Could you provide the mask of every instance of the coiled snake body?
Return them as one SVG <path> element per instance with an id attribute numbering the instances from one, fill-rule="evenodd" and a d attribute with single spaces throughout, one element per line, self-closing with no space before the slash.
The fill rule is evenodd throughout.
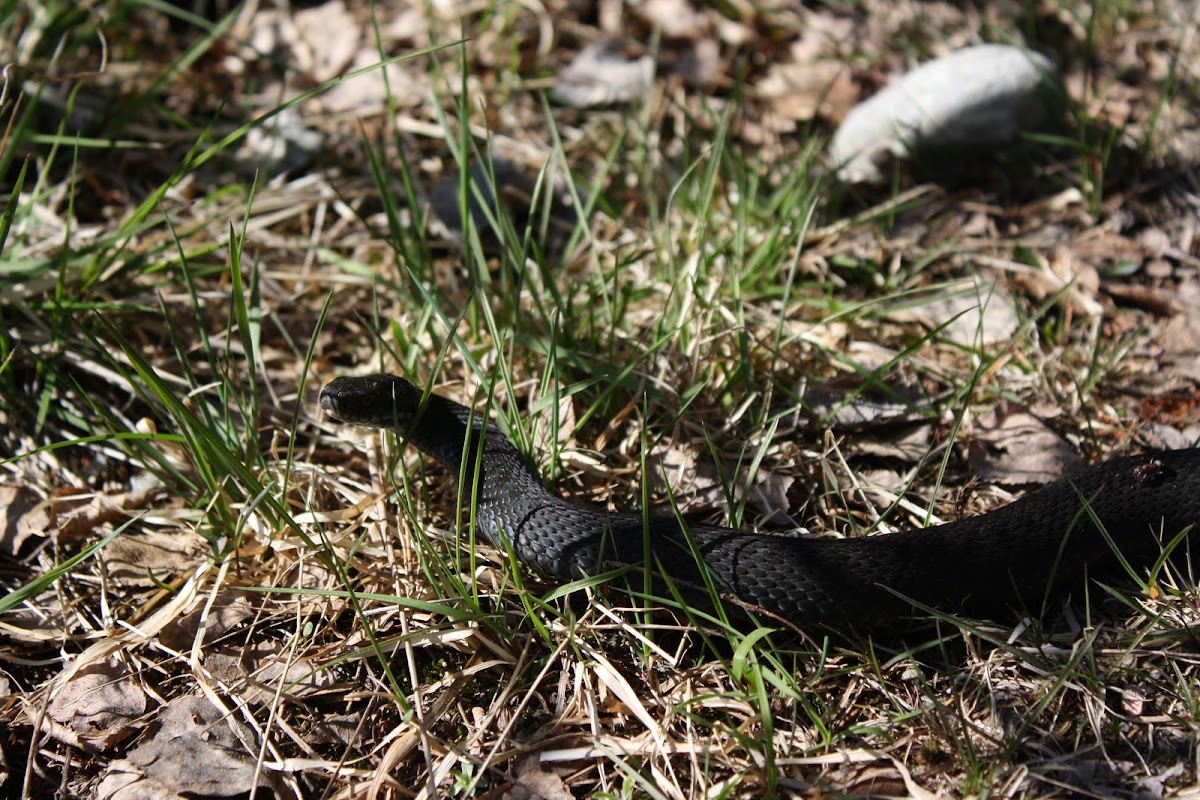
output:
<path id="1" fill-rule="evenodd" d="M 821 539 L 755 534 L 704 524 L 681 525 L 676 517 L 609 512 L 568 503 L 550 493 L 528 469 L 522 456 L 497 427 L 468 408 L 436 394 L 427 395 L 408 381 L 391 374 L 336 378 L 321 391 L 320 405 L 332 418 L 356 424 L 395 429 L 412 444 L 476 485 L 476 527 L 494 546 L 511 548 L 522 562 L 551 578 L 570 580 L 596 574 L 612 564 L 644 564 L 648 553 L 657 572 L 685 585 L 703 586 L 705 569 L 719 590 L 804 628 L 857 626 L 899 620 L 920 606 L 986 617 L 1009 614 L 1013 609 L 1038 613 L 1046 599 L 1082 587 L 1087 578 L 1120 578 L 1124 569 L 1143 576 L 1175 536 L 1200 523 L 1200 449 L 1185 449 L 1111 460 L 1083 473 L 1045 487 L 991 513 L 925 529 L 848 539 Z"/>

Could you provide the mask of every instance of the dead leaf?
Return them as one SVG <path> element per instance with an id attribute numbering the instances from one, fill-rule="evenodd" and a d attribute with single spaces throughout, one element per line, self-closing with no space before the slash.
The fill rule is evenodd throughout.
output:
<path id="1" fill-rule="evenodd" d="M 249 130 L 244 141 L 237 151 L 237 160 L 240 169 L 249 174 L 262 173 L 270 177 L 287 172 L 297 172 L 307 167 L 323 142 L 323 136 L 319 131 L 305 125 L 302 115 L 296 108 L 286 108 L 264 123 Z"/>
<path id="2" fill-rule="evenodd" d="M 799 10 L 804 21 L 799 37 L 790 45 L 791 58 L 797 62 L 809 62 L 828 57 L 837 57 L 839 61 L 843 61 L 847 47 L 851 47 L 855 33 L 856 21 L 851 17 L 838 15 L 827 9 L 814 9 Z"/>
<path id="3" fill-rule="evenodd" d="M 915 463 L 929 453 L 933 443 L 933 434 L 932 427 L 928 422 L 899 425 L 895 425 L 872 430 L 869 435 L 859 435 L 846 445 L 847 452 L 854 456 L 869 456 L 875 458 L 895 459 L 907 464 Z"/>
<path id="4" fill-rule="evenodd" d="M 334 682 L 331 672 L 319 669 L 313 662 L 302 660 L 288 660 L 289 652 L 277 642 L 267 641 L 243 646 L 221 647 L 208 652 L 205 657 L 205 667 L 217 678 L 234 689 L 241 698 L 252 704 L 267 704 L 279 693 L 284 697 L 297 698 L 309 697 L 332 686 Z"/>
<path id="5" fill-rule="evenodd" d="M 128 758 L 111 763 L 95 794 L 99 800 L 132 800 L 136 798 L 226 797 L 247 796 L 257 790 L 272 796 L 271 770 L 256 770 L 257 736 L 252 731 L 218 709 L 203 696 L 192 695 L 177 698 L 162 708 L 149 735 L 128 753 Z"/>
<path id="6" fill-rule="evenodd" d="M 537 754 L 524 757 L 518 765 L 516 779 L 513 787 L 505 796 L 507 800 L 571 800 L 574 796 L 563 779 L 558 775 L 542 768 Z"/>
<path id="7" fill-rule="evenodd" d="M 892 502 L 896 497 L 901 495 L 909 488 L 909 484 L 901 473 L 895 470 L 883 469 L 869 469 L 858 473 L 858 479 L 866 491 L 881 496 L 885 502 Z"/>
<path id="8" fill-rule="evenodd" d="M 651 478 L 658 485 L 670 487 L 672 500 L 684 514 L 691 514 L 723 507 L 729 499 L 722 480 L 722 473 L 709 461 L 697 457 L 695 450 L 673 443 L 660 449 L 649 463 L 657 469 L 658 474 Z"/>
<path id="9" fill-rule="evenodd" d="M 796 481 L 795 477 L 761 468 L 755 475 L 746 497 L 746 507 L 757 512 L 753 521 L 755 525 L 788 528 L 796 528 L 798 524 L 791 514 L 791 492 Z"/>
<path id="10" fill-rule="evenodd" d="M 1024 411 L 1008 414 L 997 409 L 980 421 L 979 429 L 968 450 L 968 461 L 973 471 L 985 482 L 1015 486 L 1038 485 L 1049 483 L 1084 467 L 1085 462 L 1068 443 L 1050 429 L 1039 419 Z"/>
<path id="11" fill-rule="evenodd" d="M 1178 313 L 1174 314 L 1163 328 L 1158 336 L 1164 351 L 1164 360 L 1175 373 L 1192 380 L 1200 380 L 1200 281 L 1192 279 L 1181 284 L 1177 289 Z"/>
<path id="12" fill-rule="evenodd" d="M 335 744 L 341 746 L 355 746 L 362 741 L 363 733 L 371 727 L 366 723 L 376 721 L 373 716 L 368 720 L 364 719 L 364 712 L 360 710 L 356 713 L 340 714 L 324 714 L 312 720 L 313 726 L 307 730 L 309 744 Z"/>
<path id="13" fill-rule="evenodd" d="M 1189 431 L 1181 431 L 1168 425 L 1157 423 L 1148 423 L 1138 429 L 1136 441 L 1142 446 L 1148 449 L 1164 450 L 1189 448 L 1197 441 L 1200 428 Z"/>
<path id="14" fill-rule="evenodd" d="M 110 543 L 104 551 L 104 560 L 110 577 L 128 586 L 152 586 L 190 569 L 194 565 L 196 554 L 208 545 L 196 531 L 185 529 L 166 534 L 159 532 L 125 532 Z"/>
<path id="15" fill-rule="evenodd" d="M 1064 247 L 1055 251 L 1049 259 L 1039 259 L 1039 267 L 1034 271 L 1016 273 L 1013 278 L 1014 285 L 1035 301 L 1043 301 L 1055 296 L 1059 306 L 1086 317 L 1097 317 L 1103 313 L 1103 307 L 1095 298 L 1098 292 L 1100 280 L 1098 271 L 1085 261 L 1076 258 L 1076 250 Z"/>
<path id="16" fill-rule="evenodd" d="M 575 446 L 574 433 L 578 423 L 575 415 L 573 400 L 571 394 L 563 393 L 557 399 L 556 407 L 553 411 L 548 403 L 539 414 L 542 424 L 538 425 L 535 432 L 535 446 L 538 452 L 556 452 Z"/>
<path id="17" fill-rule="evenodd" d="M 689 86 L 701 88 L 714 84 L 721 76 L 721 66 L 720 47 L 714 39 L 702 38 L 696 41 L 693 46 L 683 51 L 672 66 L 672 71 L 680 75 Z"/>
<path id="18" fill-rule="evenodd" d="M 1143 717 L 1152 713 L 1153 703 L 1146 692 L 1137 687 L 1123 688 L 1111 686 L 1105 690 L 1105 704 L 1112 711 L 1131 717 Z"/>
<path id="19" fill-rule="evenodd" d="M 688 449 L 677 446 L 671 446 L 656 452 L 651 464 L 658 467 L 657 484 L 670 487 L 672 503 L 685 515 L 692 516 L 727 508 L 744 493 L 745 508 L 753 515 L 747 515 L 746 522 L 762 526 L 794 528 L 799 524 L 792 518 L 793 506 L 791 494 L 796 481 L 794 476 L 773 471 L 765 467 L 758 469 L 748 487 L 743 472 L 749 461 L 738 463 L 732 460 L 720 468 L 707 458 Z M 665 505 L 656 511 L 672 516 L 673 508 Z"/>
<path id="20" fill-rule="evenodd" d="M 769 102 L 771 111 L 778 117 L 796 121 L 810 120 L 819 114 L 828 120 L 843 117 L 859 98 L 849 71 L 842 62 L 830 58 L 817 61 L 773 64 L 754 88 L 755 94 L 760 98 Z"/>
<path id="21" fill-rule="evenodd" d="M 1181 308 L 1174 291 L 1168 289 L 1138 284 L 1110 284 L 1105 286 L 1105 291 L 1115 299 L 1133 307 L 1140 308 L 1153 314 L 1166 316 L 1178 312 Z"/>
<path id="22" fill-rule="evenodd" d="M 824 384 L 806 389 L 801 399 L 804 411 L 819 425 L 840 431 L 850 430 L 859 431 L 899 423 L 921 422 L 926 418 L 919 410 L 927 407 L 930 401 L 917 385 L 903 385 L 889 386 L 887 390 L 879 390 L 875 397 L 856 390 L 855 386 L 839 386 L 835 384 Z"/>
<path id="23" fill-rule="evenodd" d="M 686 0 L 646 0 L 633 6 L 638 14 L 649 24 L 659 28 L 666 38 L 697 39 L 708 33 L 709 25 L 707 19 L 695 10 L 694 6 Z"/>
<path id="24" fill-rule="evenodd" d="M 307 67 L 315 83 L 322 83 L 343 73 L 357 53 L 363 26 L 347 9 L 343 0 L 330 0 L 317 6 L 295 10 L 292 15 L 301 42 L 293 42 L 293 48 L 301 45 L 307 49 L 309 56 Z"/>
<path id="25" fill-rule="evenodd" d="M 147 712 L 147 696 L 140 686 L 134 682 L 132 673 L 124 662 L 112 659 L 83 667 L 69 680 L 57 688 L 47 707 L 47 719 L 56 724 L 51 729 L 51 734 L 60 741 L 82 747 L 93 752 L 102 752 L 127 739 L 135 732 L 130 724 Z"/>
<path id="26" fill-rule="evenodd" d="M 1169 235 L 1164 231 L 1158 228 L 1146 228 L 1137 238 L 1144 254 L 1150 258 L 1161 258 L 1172 250 L 1172 243 Z"/>
<path id="27" fill-rule="evenodd" d="M 0 487 L 0 551 L 10 555 L 16 555 L 30 535 L 30 521 L 26 522 L 23 531 L 20 521 L 38 505 L 39 496 L 27 487 L 5 485 Z M 47 526 L 50 522 L 47 518 L 33 525 Z M 45 515 L 44 508 L 41 514 Z"/>
<path id="28" fill-rule="evenodd" d="M 354 116 L 367 116 L 380 112 L 388 98 L 398 108 L 417 104 L 424 98 L 428 83 L 424 74 L 405 68 L 401 63 L 391 63 L 334 85 L 317 98 L 322 109 L 326 112 Z M 351 72 L 377 64 L 381 61 L 378 51 L 372 48 L 364 47 L 358 51 L 346 72 Z"/>
<path id="29" fill-rule="evenodd" d="M 386 41 L 405 42 L 416 47 L 425 47 L 429 45 L 429 20 L 426 15 L 426 9 L 416 4 L 407 4 L 399 8 L 390 8 L 386 19 L 381 19 L 380 23 L 385 23 L 384 32 Z"/>
<path id="30" fill-rule="evenodd" d="M 100 525 L 132 517 L 164 486 L 155 476 L 144 473 L 130 482 L 130 491 L 110 495 L 103 492 L 86 492 L 76 489 L 61 489 L 50 499 L 24 514 L 18 521 L 14 545 L 19 548 L 29 537 L 56 534 L 61 541 L 70 541 L 89 535 Z"/>
<path id="31" fill-rule="evenodd" d="M 919 306 L 908 302 L 888 315 L 894 320 L 904 322 L 917 322 L 939 329 L 938 333 L 943 339 L 969 347 L 986 346 L 1009 342 L 1019 326 L 1020 317 L 1004 286 L 997 281 L 976 277 L 945 288 L 944 292 Z"/>
<path id="32" fill-rule="evenodd" d="M 253 616 L 254 612 L 246 598 L 232 590 L 221 590 L 209 606 L 208 596 L 198 596 L 192 603 L 190 608 L 167 623 L 158 636 L 162 644 L 177 651 L 189 650 L 193 645 L 200 626 L 202 616 L 207 608 L 204 636 L 206 642 L 217 642 L 230 631 Z"/>
<path id="33" fill-rule="evenodd" d="M 1174 426 L 1185 427 L 1200 423 L 1200 387 L 1193 386 L 1179 391 L 1163 392 L 1157 395 L 1145 398 L 1138 409 L 1138 417 L 1148 423 L 1161 422 Z"/>
<path id="34" fill-rule="evenodd" d="M 634 60 L 626 59 L 611 42 L 605 41 L 585 47 L 558 76 L 551 91 L 552 99 L 572 107 L 583 108 L 631 102 L 644 96 L 649 89 L 654 75 L 654 60 L 647 55 Z"/>

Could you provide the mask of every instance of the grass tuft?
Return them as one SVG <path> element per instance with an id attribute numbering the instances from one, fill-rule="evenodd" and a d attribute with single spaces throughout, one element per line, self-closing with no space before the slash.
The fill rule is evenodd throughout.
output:
<path id="1" fill-rule="evenodd" d="M 200 696 L 220 710 L 206 741 L 239 734 L 219 758 L 295 796 L 498 796 L 538 785 L 551 797 L 790 797 L 817 794 L 1125 795 L 1187 792 L 1196 782 L 1195 580 L 1165 556 L 1189 548 L 1186 536 L 1165 543 L 1160 563 L 1033 620 L 976 621 L 935 614 L 921 638 L 805 637 L 768 618 L 748 626 L 732 603 L 698 611 L 677 588 L 628 569 L 555 586 L 474 539 L 472 491 L 385 432 L 359 433 L 321 416 L 316 391 L 335 375 L 389 369 L 491 416 L 564 497 L 612 509 L 651 508 L 776 535 L 862 536 L 990 510 L 1019 490 L 976 478 L 977 448 L 1010 411 L 1030 411 L 1053 436 L 1089 457 L 1198 438 L 1186 299 L 1196 280 L 1192 162 L 1195 40 L 1148 2 L 996 10 L 984 23 L 955 8 L 699 8 L 702 35 L 679 34 L 648 21 L 651 7 L 622 10 L 623 55 L 655 57 L 655 80 L 636 103 L 588 110 L 553 105 L 545 89 L 601 25 L 559 4 L 351 8 L 367 58 L 325 75 L 311 43 L 279 36 L 258 53 L 273 7 L 208 14 L 154 1 L 5 3 L 0 20 L 6 68 L 0 102 L 0 531 L 3 789 L 14 795 L 91 794 L 153 742 L 177 701 Z M 1021 40 L 1061 53 L 1069 124 L 1012 161 L 964 164 L 958 184 L 927 184 L 901 163 L 887 188 L 837 186 L 823 158 L 826 117 L 797 122 L 759 88 L 769 70 L 814 47 L 848 66 L 853 91 L 956 42 Z M 122 739 L 65 700 L 94 677 L 144 703 Z M 322 144 L 285 168 L 251 146 L 296 124 Z M 701 90 L 688 64 L 704 42 L 716 45 L 718 71 Z M 331 94 L 377 79 L 352 111 L 330 111 Z M 816 45 L 807 32 L 844 28 L 860 33 Z M 992 338 L 1002 310 L 1012 311 L 1008 334 Z"/>

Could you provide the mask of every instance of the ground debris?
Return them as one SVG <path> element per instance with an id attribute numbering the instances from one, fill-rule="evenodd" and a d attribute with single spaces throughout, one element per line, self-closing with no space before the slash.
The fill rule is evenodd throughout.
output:
<path id="1" fill-rule="evenodd" d="M 130 750 L 125 758 L 112 762 L 99 784 L 96 795 L 99 800 L 131 800 L 135 798 L 233 797 L 246 796 L 255 790 L 273 793 L 277 789 L 270 770 L 258 764 L 257 737 L 252 730 L 202 696 L 190 695 L 175 699 L 160 709 L 154 722 L 137 745 Z"/>

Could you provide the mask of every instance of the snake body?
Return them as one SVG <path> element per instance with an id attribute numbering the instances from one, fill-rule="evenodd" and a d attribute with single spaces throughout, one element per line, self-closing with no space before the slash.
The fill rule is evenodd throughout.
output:
<path id="1" fill-rule="evenodd" d="M 524 458 L 497 426 L 472 410 L 438 394 L 426 394 L 403 377 L 381 374 L 335 379 L 322 390 L 319 403 L 329 416 L 344 422 L 395 429 L 402 437 L 474 486 L 476 530 L 497 547 L 510 548 L 521 562 L 549 577 L 568 581 L 597 573 L 615 564 L 651 565 L 656 573 L 686 586 L 704 586 L 705 572 L 719 591 L 804 628 L 844 628 L 887 623 L 913 614 L 914 605 L 978 617 L 998 617 L 1017 611 L 1038 613 L 1047 599 L 1083 588 L 1087 579 L 1119 579 L 1127 571 L 1142 576 L 1174 538 L 1200 522 L 1200 449 L 1183 449 L 1115 459 L 1031 493 L 991 513 L 938 526 L 885 535 L 837 539 L 756 534 L 707 524 L 682 524 L 676 516 L 611 512 L 569 503 L 548 491 L 527 466 Z"/>

